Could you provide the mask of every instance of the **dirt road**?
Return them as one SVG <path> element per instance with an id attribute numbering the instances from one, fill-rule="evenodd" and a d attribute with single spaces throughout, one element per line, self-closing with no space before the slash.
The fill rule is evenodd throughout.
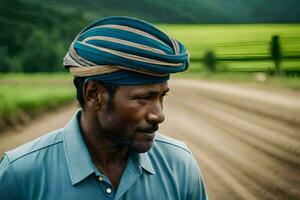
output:
<path id="1" fill-rule="evenodd" d="M 300 199 L 300 93 L 288 91 L 272 90 L 266 91 L 254 87 L 189 80 L 178 79 L 169 83 L 171 90 L 165 104 L 166 122 L 162 125 L 160 131 L 175 138 L 185 141 L 192 150 L 202 169 L 210 198 L 214 200 L 218 199 L 227 200 L 282 199 L 287 200 Z M 0 154 L 4 151 L 52 129 L 63 126 L 70 117 L 76 108 L 72 105 L 60 111 L 45 115 L 17 133 L 10 131 L 0 135 Z"/>

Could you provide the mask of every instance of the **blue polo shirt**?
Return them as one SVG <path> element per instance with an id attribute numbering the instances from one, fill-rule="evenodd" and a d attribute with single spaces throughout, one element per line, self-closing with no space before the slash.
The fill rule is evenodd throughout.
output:
<path id="1" fill-rule="evenodd" d="M 208 199 L 197 163 L 191 153 L 183 143 L 160 134 L 156 135 L 152 148 L 148 152 L 139 154 L 133 152 L 129 157 L 117 190 L 114 189 L 108 178 L 97 169 L 93 163 L 86 145 L 81 134 L 78 122 L 78 111 L 64 128 L 54 131 L 26 144 L 5 153 L 0 165 L 0 200 L 7 200 L 93 200 L 98 199 L 113 200 L 131 200 L 135 199 L 156 200 L 181 200 L 185 199 L 200 200 Z"/>

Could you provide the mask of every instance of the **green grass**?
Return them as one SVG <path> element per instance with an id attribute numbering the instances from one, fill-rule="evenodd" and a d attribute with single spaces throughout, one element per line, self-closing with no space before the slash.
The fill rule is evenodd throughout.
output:
<path id="1" fill-rule="evenodd" d="M 258 54 L 269 54 L 269 44 L 272 35 L 279 34 L 282 40 L 283 53 L 289 55 L 293 53 L 287 53 L 296 51 L 300 52 L 299 48 L 300 44 L 300 24 L 260 24 L 252 25 L 247 24 L 245 25 L 159 25 L 159 27 L 166 31 L 169 34 L 185 44 L 191 53 L 191 57 L 201 57 L 205 51 L 212 49 L 219 55 L 251 54 L 255 55 Z"/>
<path id="2" fill-rule="evenodd" d="M 162 25 L 164 24 L 158 26 L 161 28 L 173 37 L 182 42 L 188 49 L 191 55 L 191 58 L 196 59 L 202 58 L 205 53 L 209 50 L 213 50 L 217 57 L 222 58 L 230 57 L 241 58 L 251 56 L 270 56 L 269 45 L 272 36 L 276 34 L 280 35 L 283 56 L 293 56 L 297 55 L 300 56 L 300 24 L 262 24 L 228 25 Z M 219 63 L 229 69 L 250 68 L 262 69 L 273 68 L 273 64 L 272 61 L 228 61 Z M 295 68 L 300 70 L 300 59 L 296 60 L 283 60 L 282 64 L 282 68 Z M 190 72 L 196 72 L 191 67 Z"/>
<path id="3" fill-rule="evenodd" d="M 29 75 L 19 74 L 0 74 L 0 128 L 5 126 L 10 125 L 22 120 L 22 116 L 26 115 L 31 116 L 37 115 L 38 113 L 58 106 L 71 101 L 75 99 L 75 92 L 74 87 L 72 84 L 72 77 L 68 74 L 33 74 Z"/>

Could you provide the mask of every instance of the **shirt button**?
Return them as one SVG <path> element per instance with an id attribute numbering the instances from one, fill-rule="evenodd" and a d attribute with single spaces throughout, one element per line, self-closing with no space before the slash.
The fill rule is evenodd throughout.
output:
<path id="1" fill-rule="evenodd" d="M 103 181 L 103 177 L 101 176 L 98 177 L 99 181 Z"/>
<path id="2" fill-rule="evenodd" d="M 110 188 L 107 188 L 106 191 L 109 195 L 112 191 Z"/>

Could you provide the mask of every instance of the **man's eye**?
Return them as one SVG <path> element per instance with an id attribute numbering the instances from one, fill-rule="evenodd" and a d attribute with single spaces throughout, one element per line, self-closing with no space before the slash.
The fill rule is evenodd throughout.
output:
<path id="1" fill-rule="evenodd" d="M 148 100 L 152 97 L 150 96 L 139 96 L 141 97 L 137 97 L 137 99 L 146 100 Z"/>

